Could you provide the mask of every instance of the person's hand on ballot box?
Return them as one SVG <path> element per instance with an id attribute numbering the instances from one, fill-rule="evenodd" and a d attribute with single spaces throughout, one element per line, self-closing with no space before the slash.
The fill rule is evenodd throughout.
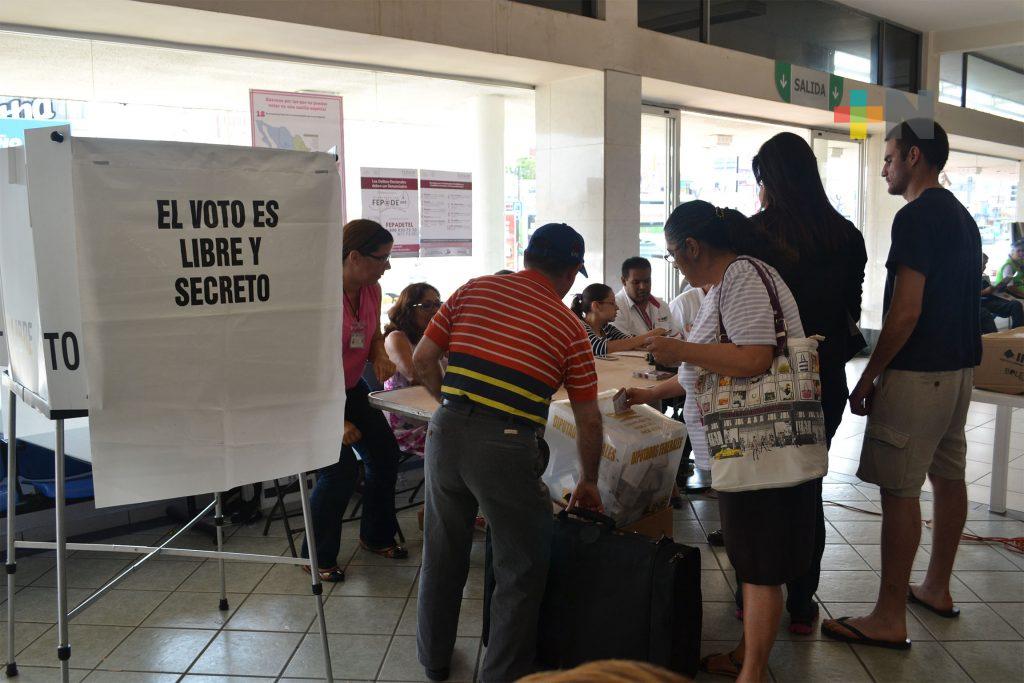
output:
<path id="1" fill-rule="evenodd" d="M 631 407 L 635 405 L 647 404 L 653 401 L 651 389 L 641 388 L 626 388 L 625 393 L 626 406 Z"/>
<path id="2" fill-rule="evenodd" d="M 596 481 L 582 480 L 576 486 L 568 505 L 568 509 L 572 509 L 577 506 L 596 512 L 604 513 L 604 509 Z"/>

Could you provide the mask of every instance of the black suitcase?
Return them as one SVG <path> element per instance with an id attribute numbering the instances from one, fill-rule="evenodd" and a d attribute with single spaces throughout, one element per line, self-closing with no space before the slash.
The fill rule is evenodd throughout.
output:
<path id="1" fill-rule="evenodd" d="M 538 663 L 546 668 L 571 668 L 585 662 L 602 659 L 625 659 L 649 662 L 689 676 L 696 675 L 699 664 L 702 616 L 700 550 L 665 539 L 656 540 L 634 533 L 615 531 L 612 519 L 583 510 L 560 513 L 555 520 L 548 582 L 541 608 L 538 636 Z M 488 643 L 490 598 L 495 586 L 489 535 L 485 563 L 485 585 L 483 641 Z"/>

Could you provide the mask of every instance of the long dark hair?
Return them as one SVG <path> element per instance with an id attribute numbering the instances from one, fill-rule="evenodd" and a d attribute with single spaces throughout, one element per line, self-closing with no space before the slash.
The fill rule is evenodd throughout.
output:
<path id="1" fill-rule="evenodd" d="M 439 291 L 429 283 L 422 282 L 408 285 L 402 290 L 395 303 L 388 311 L 389 322 L 384 328 L 383 333 L 385 337 L 393 331 L 401 331 L 408 337 L 411 344 L 415 346 L 422 336 L 422 331 L 416 329 L 414 322 L 415 311 L 413 306 L 422 301 L 425 294 L 432 292 L 440 297 Z"/>
<path id="2" fill-rule="evenodd" d="M 747 217 L 735 209 L 717 207 L 703 200 L 693 200 L 679 205 L 672 212 L 666 222 L 664 230 L 666 239 L 681 247 L 687 238 L 691 238 L 715 248 L 757 258 L 778 269 L 791 264 L 795 259 L 793 254 Z"/>
<path id="3" fill-rule="evenodd" d="M 762 145 L 752 162 L 752 169 L 756 180 L 764 186 L 766 198 L 765 209 L 752 218 L 782 242 L 802 254 L 837 251 L 844 245 L 846 233 L 842 224 L 847 222 L 831 204 L 822 183 L 816 158 L 811 147 L 802 137 L 790 132 L 783 132 L 772 137 Z"/>
<path id="4" fill-rule="evenodd" d="M 394 240 L 392 234 L 377 222 L 369 219 L 355 219 L 345 224 L 343 228 L 343 260 L 354 250 L 364 255 L 369 255 L 385 244 L 392 244 Z"/>
<path id="5" fill-rule="evenodd" d="M 613 291 L 608 285 L 601 283 L 594 283 L 587 286 L 582 292 L 575 295 L 572 300 L 571 309 L 576 315 L 582 319 L 586 313 L 590 312 L 591 304 L 597 301 L 601 301 Z"/>

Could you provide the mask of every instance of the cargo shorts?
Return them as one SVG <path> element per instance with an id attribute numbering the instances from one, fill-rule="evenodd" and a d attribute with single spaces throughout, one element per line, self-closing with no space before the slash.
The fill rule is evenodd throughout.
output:
<path id="1" fill-rule="evenodd" d="M 868 418 L 857 476 L 864 481 L 875 484 L 891 495 L 912 498 L 919 497 L 927 474 L 950 480 L 965 479 L 966 455 L 965 421 L 970 404 L 973 382 L 973 368 L 961 370 L 938 372 L 885 371 L 876 389 L 871 412 Z"/>

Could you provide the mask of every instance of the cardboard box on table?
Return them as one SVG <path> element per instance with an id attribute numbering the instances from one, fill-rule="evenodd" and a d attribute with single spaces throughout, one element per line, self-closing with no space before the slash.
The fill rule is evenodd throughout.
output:
<path id="1" fill-rule="evenodd" d="M 612 403 L 613 391 L 599 394 L 598 404 L 603 420 L 603 450 L 598 485 L 607 514 L 621 527 L 635 523 L 668 507 L 687 432 L 684 424 L 670 419 L 649 406 L 637 406 L 622 414 L 615 414 Z M 580 474 L 575 422 L 569 401 L 558 401 L 551 404 L 545 437 L 550 449 L 550 460 L 541 480 L 548 486 L 552 499 L 561 500 L 576 487 Z"/>
<path id="2" fill-rule="evenodd" d="M 1024 394 L 1024 329 L 1018 328 L 984 335 L 982 336 L 983 354 L 981 363 L 974 371 L 974 387 L 981 389 L 1010 394 Z"/>

